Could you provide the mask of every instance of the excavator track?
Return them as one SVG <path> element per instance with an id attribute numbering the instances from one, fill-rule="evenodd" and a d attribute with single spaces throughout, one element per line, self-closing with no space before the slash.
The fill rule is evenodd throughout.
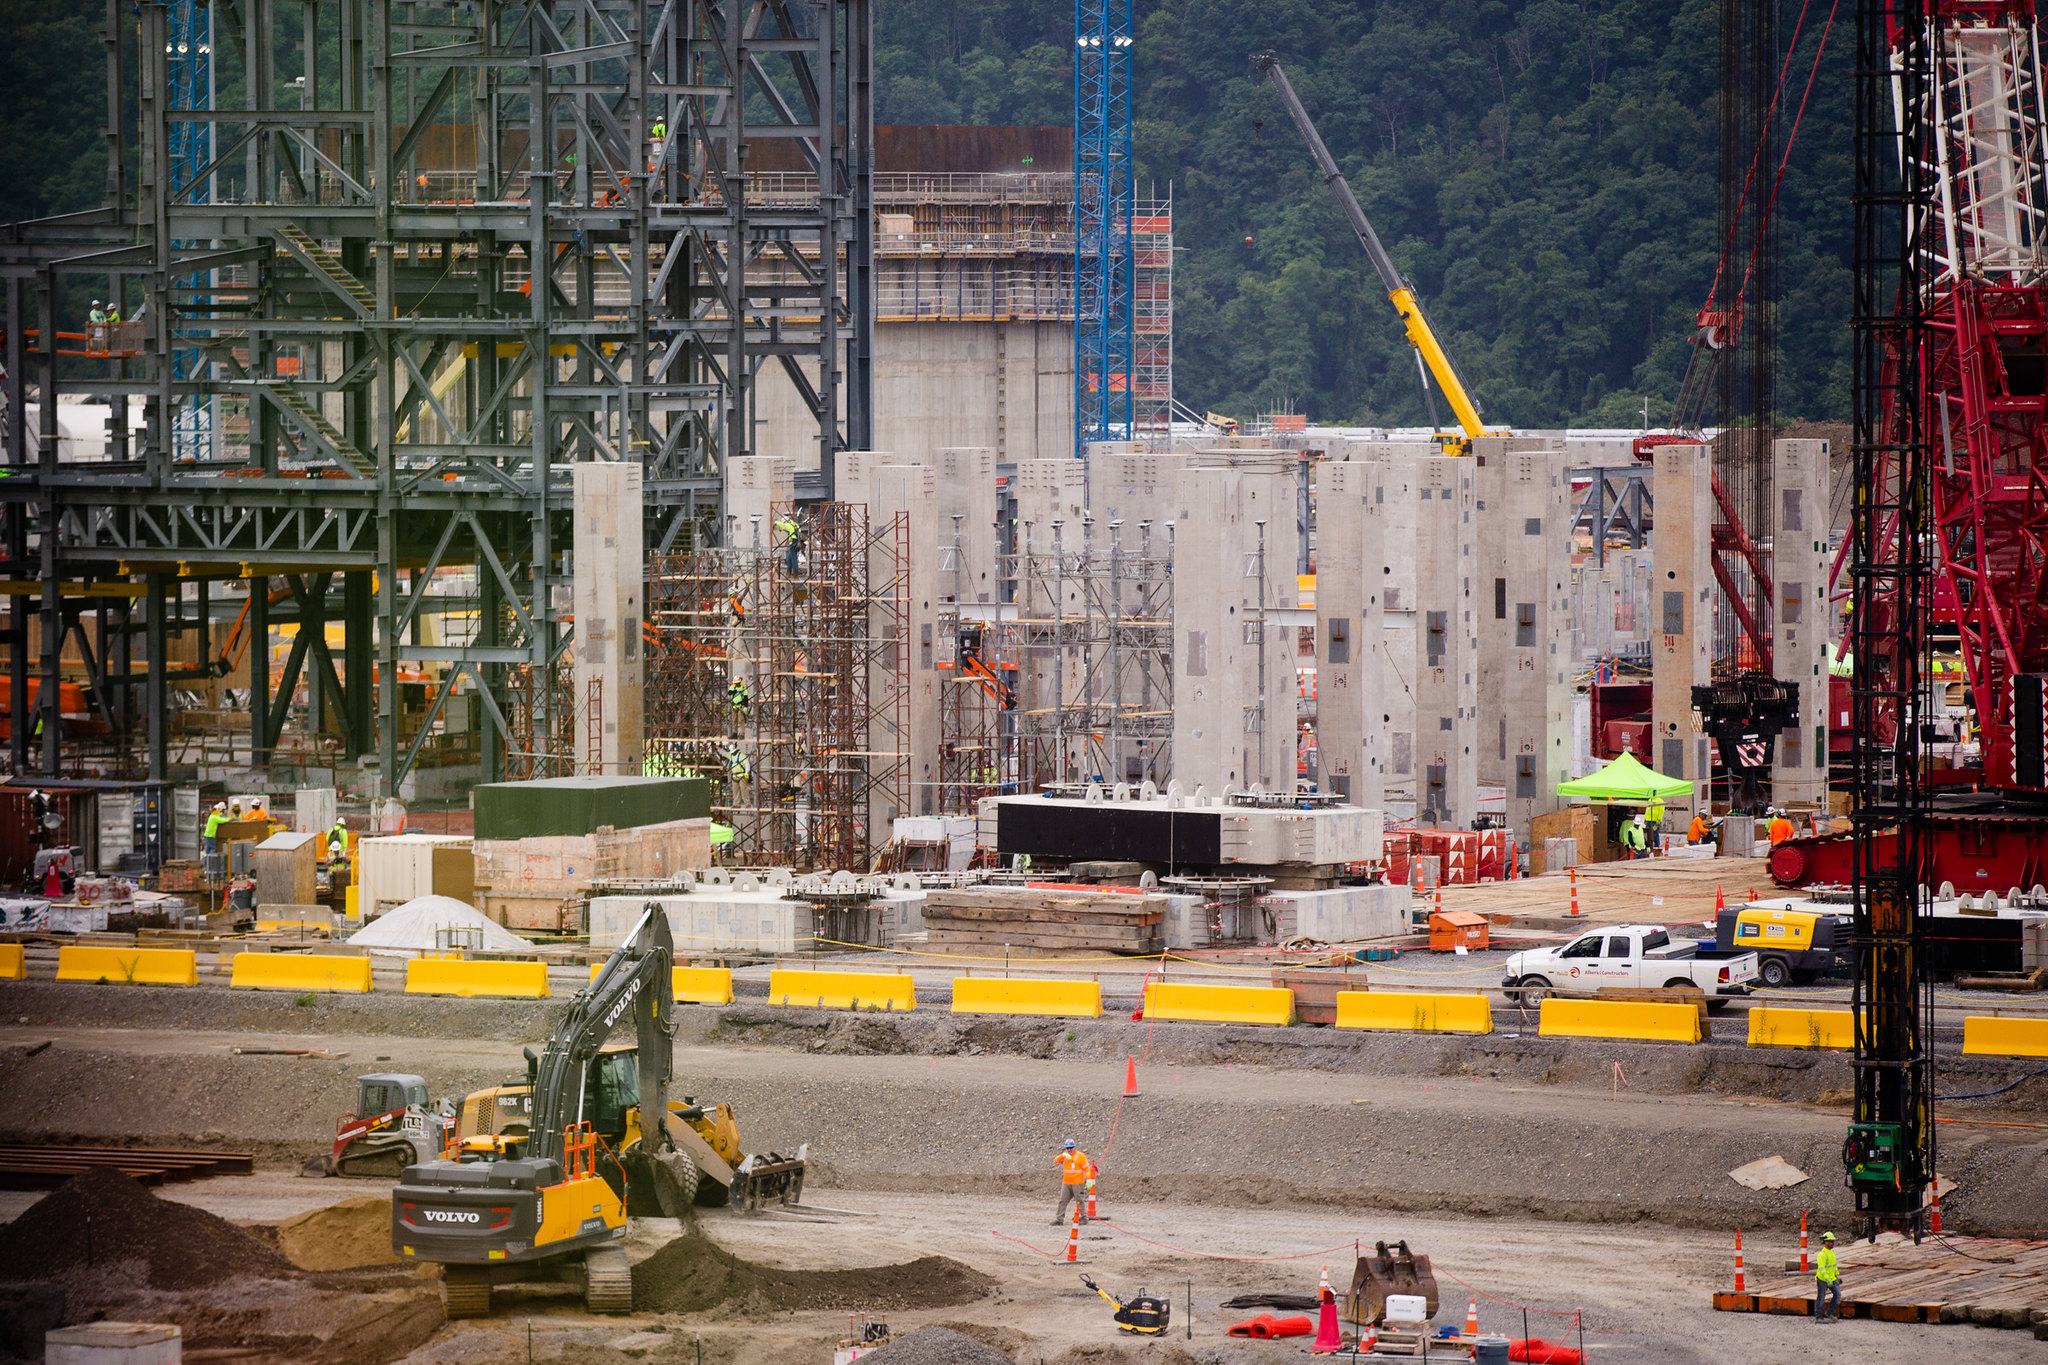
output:
<path id="1" fill-rule="evenodd" d="M 482 1266 L 443 1265 L 444 1302 L 446 1314 L 450 1319 L 489 1316 L 491 1289 L 488 1269 Z"/>
<path id="2" fill-rule="evenodd" d="M 624 1248 L 615 1244 L 591 1248 L 585 1253 L 586 1307 L 592 1313 L 620 1314 L 629 1313 L 633 1306 L 633 1284 L 631 1270 Z"/>
<path id="3" fill-rule="evenodd" d="M 336 1173 L 342 1176 L 398 1179 L 404 1175 L 406 1169 L 419 1159 L 410 1142 L 402 1141 L 382 1145 L 351 1144 L 336 1164 Z"/>

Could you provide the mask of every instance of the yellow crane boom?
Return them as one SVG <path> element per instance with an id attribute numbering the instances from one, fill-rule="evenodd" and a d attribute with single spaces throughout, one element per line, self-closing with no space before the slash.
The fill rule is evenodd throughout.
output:
<path id="1" fill-rule="evenodd" d="M 1488 434 L 1480 413 L 1452 360 L 1434 332 L 1413 287 L 1394 266 L 1348 184 L 1313 125 L 1274 53 L 1259 53 L 1251 58 L 1255 71 L 1269 78 L 1289 115 L 1305 139 L 1328 187 L 1333 191 L 1387 291 L 1421 364 L 1447 398 L 1465 439 L 1446 442 L 1446 449 L 1458 454 L 1468 454 L 1470 439 Z"/>

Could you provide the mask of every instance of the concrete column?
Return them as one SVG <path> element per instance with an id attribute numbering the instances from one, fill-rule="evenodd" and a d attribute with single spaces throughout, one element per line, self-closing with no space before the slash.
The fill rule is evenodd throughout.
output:
<path id="1" fill-rule="evenodd" d="M 905 618 L 907 640 L 905 731 L 898 736 L 888 722 L 879 720 L 870 745 L 876 753 L 903 753 L 907 762 L 907 808 L 895 809 L 894 795 L 878 791 L 870 822 L 870 844 L 876 848 L 890 836 L 890 821 L 898 815 L 931 814 L 938 812 L 940 769 L 939 749 L 940 679 L 936 664 L 945 656 L 937 622 L 942 575 L 938 570 L 935 471 L 926 465 L 878 465 L 871 469 L 869 516 L 872 525 L 907 512 L 910 550 Z M 877 682 L 870 681 L 871 697 Z"/>
<path id="2" fill-rule="evenodd" d="M 1540 449 L 1509 451 L 1501 457 L 1500 512 L 1480 541 L 1497 552 L 1503 570 L 1493 585 L 1485 617 L 1502 629 L 1502 723 L 1498 733 L 1507 825 L 1527 848 L 1532 818 L 1561 806 L 1555 787 L 1571 777 L 1572 734 L 1570 545 L 1563 532 L 1570 517 L 1569 460 L 1552 442 Z"/>
<path id="3" fill-rule="evenodd" d="M 1382 628 L 1380 640 L 1382 676 L 1383 761 L 1386 789 L 1415 800 L 1417 775 L 1416 674 L 1417 643 L 1416 604 L 1417 525 L 1419 461 L 1432 457 L 1434 448 L 1427 442 L 1348 442 L 1348 459 L 1373 461 L 1381 466 L 1385 501 L 1383 505 L 1381 584 Z"/>
<path id="4" fill-rule="evenodd" d="M 1447 828 L 1468 828 L 1477 811 L 1477 659 L 1474 534 L 1475 466 L 1471 458 L 1430 456 L 1417 461 L 1416 622 L 1415 702 L 1418 823 Z"/>
<path id="5" fill-rule="evenodd" d="M 607 775 L 639 774 L 644 740 L 641 642 L 644 565 L 641 467 L 636 463 L 580 462 L 573 467 L 574 514 L 572 595 L 575 613 L 574 678 L 577 725 L 571 748 L 580 767 L 595 760 L 596 770 Z M 592 727 L 587 711 L 594 694 L 600 723 Z M 593 727 L 598 737 L 593 753 Z"/>
<path id="6" fill-rule="evenodd" d="M 1316 511 L 1317 547 L 1317 742 L 1322 789 L 1369 809 L 1383 809 L 1388 715 L 1385 703 L 1382 594 L 1385 579 L 1384 528 L 1389 508 L 1383 465 L 1363 462 L 1327 462 L 1319 466 Z"/>
<path id="7" fill-rule="evenodd" d="M 1504 501 L 1507 452 L 1530 444 L 1505 437 L 1485 437 L 1473 441 L 1478 599 L 1476 637 L 1478 641 L 1477 713 L 1484 718 L 1479 738 L 1476 768 L 1479 780 L 1490 785 L 1506 785 L 1508 742 L 1506 687 L 1508 675 L 1518 662 L 1512 655 L 1513 628 L 1508 583 L 1508 516 Z"/>
<path id="8" fill-rule="evenodd" d="M 772 529 L 776 506 L 791 504 L 795 498 L 795 457 L 786 455 L 738 456 L 727 461 L 725 473 L 725 510 L 727 521 L 727 543 L 738 548 L 752 547 L 757 542 L 765 547 L 775 544 Z"/>
<path id="9" fill-rule="evenodd" d="M 1710 799 L 1710 739 L 1698 729 L 1690 689 L 1711 682 L 1713 580 L 1711 565 L 1711 529 L 1714 517 L 1708 445 L 1659 446 L 1654 452 L 1654 502 L 1653 567 L 1648 604 L 1652 665 L 1653 705 L 1650 764 L 1658 773 L 1693 783 L 1692 797 L 1667 801 L 1665 828 L 1682 828 Z"/>
<path id="10" fill-rule="evenodd" d="M 1293 791 L 1295 779 L 1295 643 L 1291 634 L 1270 618 L 1260 625 L 1261 594 L 1267 610 L 1294 605 L 1294 495 L 1292 463 L 1254 458 L 1241 466 L 1228 460 L 1185 469 L 1176 482 L 1174 778 L 1189 790 L 1199 784 L 1215 795 L 1227 788 Z M 1264 522 L 1263 584 L 1258 547 Z"/>
<path id="11" fill-rule="evenodd" d="M 1828 442 L 1816 440 L 1778 440 L 1774 442 L 1773 577 L 1776 598 L 1772 645 L 1775 677 L 1799 685 L 1799 723 L 1778 734 L 1773 767 L 1772 803 L 1809 802 L 1826 811 L 1828 778 L 1828 681 L 1825 656 L 1830 627 L 1828 594 L 1830 489 Z"/>
<path id="12" fill-rule="evenodd" d="M 988 446 L 942 449 L 937 456 L 936 507 L 936 533 L 938 537 L 937 592 L 962 604 L 995 604 L 999 599 L 996 546 L 996 451 Z"/>
<path id="13" fill-rule="evenodd" d="M 1082 542 L 1082 521 L 1087 512 L 1086 468 L 1082 462 L 1069 458 L 1018 460 L 1013 484 L 1017 503 L 1017 606 L 1021 651 L 1018 681 L 1020 725 L 1051 725 L 1050 715 L 1078 699 L 1083 670 L 1077 650 L 1055 647 L 1055 632 L 1062 620 L 1083 610 L 1081 584 L 1054 572 L 1032 573 L 1031 564 L 1050 565 L 1056 543 L 1067 556 L 1078 552 Z M 1034 767 L 1022 775 L 1026 783 L 1064 780 L 1078 774 L 1079 743 L 1069 740 L 1062 755 L 1057 742 L 1040 743 L 1025 761 Z"/>

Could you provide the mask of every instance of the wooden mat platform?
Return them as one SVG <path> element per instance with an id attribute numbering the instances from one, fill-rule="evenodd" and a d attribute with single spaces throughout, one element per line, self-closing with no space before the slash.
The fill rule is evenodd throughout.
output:
<path id="1" fill-rule="evenodd" d="M 2030 1329 L 2037 1311 L 2048 1317 L 2048 1242 L 1954 1237 L 1924 1240 L 1919 1246 L 1896 1234 L 1882 1234 L 1875 1244 L 1859 1242 L 1842 1246 L 1837 1253 L 1842 1273 L 1841 1316 L 1900 1322 L 1961 1323 L 2016 1329 Z M 1811 1315 L 1815 1285 L 1810 1275 L 1781 1278 L 1754 1277 L 1746 1293 L 1715 1293 L 1712 1306 L 1723 1311 Z"/>

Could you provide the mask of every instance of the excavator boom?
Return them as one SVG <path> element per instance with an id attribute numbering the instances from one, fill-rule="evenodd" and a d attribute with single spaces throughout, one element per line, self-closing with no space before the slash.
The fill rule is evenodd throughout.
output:
<path id="1" fill-rule="evenodd" d="M 1298 130 L 1302 134 L 1321 173 L 1366 252 L 1401 319 L 1409 341 L 1447 399 L 1467 440 L 1487 434 L 1481 414 L 1449 355 L 1439 341 L 1412 286 L 1395 267 L 1348 184 L 1313 125 L 1274 53 L 1259 53 L 1251 58 L 1255 71 L 1269 79 Z"/>

